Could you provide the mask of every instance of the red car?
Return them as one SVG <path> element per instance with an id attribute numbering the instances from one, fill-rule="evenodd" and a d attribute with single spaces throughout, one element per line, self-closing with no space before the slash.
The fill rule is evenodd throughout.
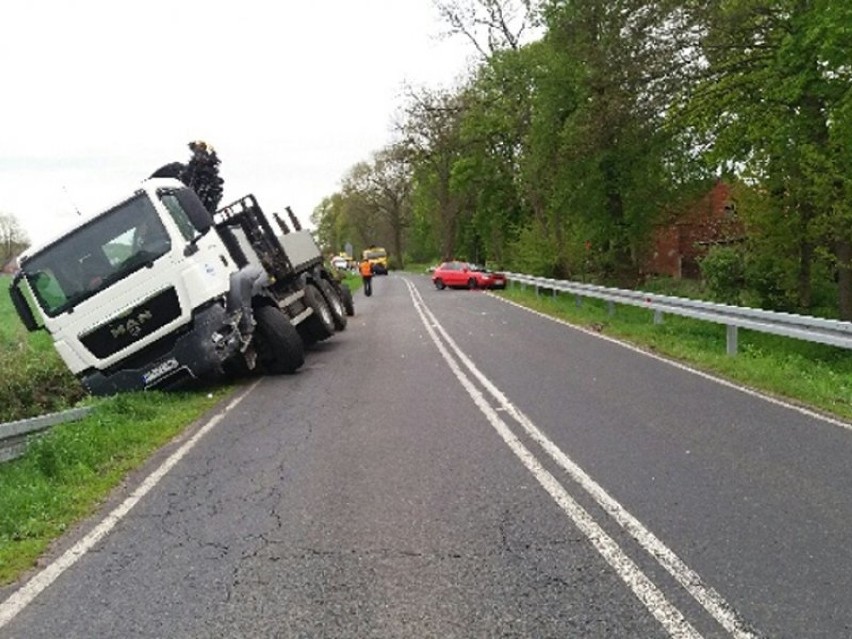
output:
<path id="1" fill-rule="evenodd" d="M 491 289 L 505 289 L 507 281 L 504 273 L 489 270 L 480 265 L 471 264 L 470 267 L 477 277 L 477 287 Z"/>
<path id="2" fill-rule="evenodd" d="M 486 289 L 497 288 L 502 289 L 506 287 L 506 280 L 503 274 L 490 271 L 481 266 L 459 261 L 448 261 L 439 265 L 432 273 L 432 280 L 437 289 L 441 290 L 446 287 L 457 288 L 467 288 L 471 289 L 478 288 Z"/>

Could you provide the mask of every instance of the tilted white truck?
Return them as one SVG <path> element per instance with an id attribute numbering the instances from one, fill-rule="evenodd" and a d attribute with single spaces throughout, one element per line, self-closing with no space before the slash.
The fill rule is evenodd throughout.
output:
<path id="1" fill-rule="evenodd" d="M 194 190 L 174 178 L 154 178 L 144 181 L 136 193 L 43 246 L 27 251 L 20 259 L 20 268 L 9 289 L 16 310 L 28 330 L 46 329 L 65 363 L 92 394 L 106 395 L 129 390 L 178 387 L 192 381 L 245 373 L 257 368 L 273 374 L 293 372 L 304 363 L 304 345 L 321 340 L 346 327 L 346 316 L 353 313 L 351 294 L 324 267 L 321 253 L 309 232 L 290 213 L 292 230 L 275 214 L 278 234 L 251 194 L 211 215 Z"/>

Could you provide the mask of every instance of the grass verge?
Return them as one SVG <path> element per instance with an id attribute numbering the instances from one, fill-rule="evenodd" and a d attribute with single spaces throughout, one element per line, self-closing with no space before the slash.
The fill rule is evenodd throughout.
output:
<path id="1" fill-rule="evenodd" d="M 536 294 L 535 289 L 512 285 L 498 295 L 539 312 L 629 343 L 657 354 L 688 364 L 695 368 L 777 397 L 847 421 L 852 421 L 852 350 L 742 329 L 738 331 L 738 355 L 726 355 L 726 329 L 723 325 L 672 315 L 666 315 L 662 324 L 653 324 L 653 311 L 631 306 L 617 306 L 614 313 L 610 314 L 607 302 L 585 297 L 578 306 L 574 295 L 564 294 L 553 296 L 549 291 Z"/>
<path id="2" fill-rule="evenodd" d="M 0 422 L 12 421 L 72 407 L 87 394 L 82 386 L 61 360 L 54 347 L 51 337 L 44 331 L 29 333 L 18 318 L 7 292 L 11 277 L 0 274 Z"/>
<path id="3" fill-rule="evenodd" d="M 121 482 L 128 472 L 141 465 L 152 453 L 172 439 L 232 391 L 229 386 L 209 391 L 189 393 L 165 393 L 159 392 L 131 393 L 95 401 L 93 413 L 82 421 L 55 426 L 48 433 L 32 442 L 24 456 L 0 466 L 0 584 L 10 583 L 31 567 L 52 541 L 77 521 L 92 513 L 111 491 Z"/>

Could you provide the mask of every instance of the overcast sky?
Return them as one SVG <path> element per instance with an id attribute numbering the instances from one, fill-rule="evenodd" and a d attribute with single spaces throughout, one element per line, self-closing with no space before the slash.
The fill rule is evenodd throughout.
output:
<path id="1" fill-rule="evenodd" d="M 221 160 L 220 171 L 225 181 L 224 204 L 252 192 L 268 213 L 290 205 L 304 223 L 323 198 L 337 191 L 346 170 L 392 141 L 392 120 L 402 103 L 403 85 L 450 86 L 469 64 L 473 49 L 461 39 L 440 39 L 442 28 L 431 0 L 148 0 L 134 3 L 111 0 L 3 0 L 0 10 L 0 212 L 14 214 L 36 245 L 74 222 L 77 208 L 87 214 L 123 198 L 155 169 L 169 162 L 189 160 L 188 142 L 199 138 L 213 144 Z"/>

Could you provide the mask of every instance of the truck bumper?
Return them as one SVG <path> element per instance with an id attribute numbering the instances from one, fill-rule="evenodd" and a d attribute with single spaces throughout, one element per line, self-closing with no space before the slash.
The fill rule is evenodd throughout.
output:
<path id="1" fill-rule="evenodd" d="M 110 395 L 120 392 L 157 388 L 164 389 L 183 387 L 199 380 L 211 380 L 222 376 L 222 364 L 238 352 L 240 345 L 240 336 L 234 319 L 219 303 L 197 310 L 190 324 L 177 337 L 167 336 L 106 370 L 87 370 L 79 376 L 85 387 L 94 395 Z"/>

